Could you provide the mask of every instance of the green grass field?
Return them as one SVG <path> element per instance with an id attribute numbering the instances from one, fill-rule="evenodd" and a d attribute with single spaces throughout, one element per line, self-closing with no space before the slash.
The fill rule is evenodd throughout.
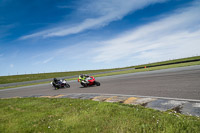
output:
<path id="1" fill-rule="evenodd" d="M 179 59 L 175 59 L 161 62 L 149 63 L 150 64 L 139 65 L 134 68 L 137 68 L 146 66 L 149 67 L 159 65 L 163 65 L 171 63 L 183 62 L 184 61 L 198 60 L 200 59 L 200 56 L 194 56 L 196 57 L 183 58 Z"/>
<path id="2" fill-rule="evenodd" d="M 6 76 L 0 76 L 0 84 L 12 83 L 17 82 L 29 81 L 36 80 L 52 78 L 57 77 L 61 77 L 70 76 L 79 75 L 81 73 L 88 73 L 86 74 L 93 73 L 102 72 L 115 70 L 131 68 L 140 68 L 140 67 L 144 68 L 144 66 L 150 67 L 156 65 L 163 65 L 169 63 L 173 63 L 183 61 L 188 61 L 198 59 L 200 59 L 200 56 L 195 56 L 197 57 L 193 57 L 180 59 L 173 60 L 161 62 L 147 64 L 136 66 L 127 67 L 121 68 L 109 69 L 95 70 L 81 71 L 65 72 L 49 73 L 33 74 L 20 75 Z M 144 71 L 146 70 L 141 70 Z"/>
<path id="3" fill-rule="evenodd" d="M 131 70 L 123 71 L 108 73 L 103 74 L 95 75 L 95 77 L 100 77 L 105 76 L 118 75 L 123 74 L 134 73 L 138 72 L 151 71 L 165 69 L 174 68 L 183 67 L 187 66 L 200 65 L 200 61 L 195 62 L 185 63 L 177 64 L 162 66 L 152 67 L 143 69 L 139 69 Z"/>
<path id="4" fill-rule="evenodd" d="M 181 114 L 173 113 L 172 111 L 164 112 L 157 111 L 152 109 L 148 109 L 141 106 L 126 105 L 118 103 L 114 103 L 98 102 L 89 100 L 73 99 L 69 99 L 65 98 L 61 99 L 39 98 L 14 98 L 10 99 L 0 99 L 0 133 L 9 132 L 23 133 L 26 132 L 44 132 L 53 133 L 58 132 L 62 133 L 65 132 L 80 133 L 78 132 L 87 133 L 92 133 L 96 132 L 111 133 L 111 132 L 116 133 L 129 132 L 131 133 L 136 132 L 140 133 L 144 132 L 153 133 L 157 132 L 162 133 L 198 133 L 200 130 L 200 118 L 191 116 L 186 116 Z"/>

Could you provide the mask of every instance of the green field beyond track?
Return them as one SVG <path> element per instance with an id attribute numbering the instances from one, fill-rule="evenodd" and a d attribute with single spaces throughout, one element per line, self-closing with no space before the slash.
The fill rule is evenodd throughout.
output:
<path id="1" fill-rule="evenodd" d="M 9 132 L 16 132 L 20 133 L 29 132 L 64 133 L 68 132 L 77 133 L 81 132 L 86 133 L 92 133 L 96 132 L 111 133 L 111 132 L 116 133 L 129 132 L 131 133 L 136 132 L 140 133 L 144 132 L 153 133 L 198 133 L 200 130 L 200 118 L 178 114 L 171 111 L 166 112 L 162 112 L 151 109 L 148 109 L 141 106 L 126 105 L 118 103 L 113 103 L 99 102 L 88 100 L 74 99 L 62 98 L 58 99 L 42 98 L 14 98 L 10 99 L 0 99 L 0 133 Z"/>
<path id="2" fill-rule="evenodd" d="M 31 74 L 22 75 L 4 76 L 0 76 L 0 84 L 13 83 L 17 82 L 30 81 L 44 79 L 52 78 L 57 77 L 62 77 L 78 75 L 81 73 L 88 73 L 86 74 L 92 73 L 103 72 L 116 70 L 123 69 L 121 70 L 125 69 L 130 68 L 142 69 L 144 70 L 138 70 L 141 71 L 147 71 L 144 69 L 143 68 L 146 66 L 148 68 L 160 68 L 157 66 L 171 66 L 176 65 L 173 67 L 179 67 L 180 65 L 177 65 L 180 64 L 187 64 L 185 65 L 181 65 L 183 66 L 195 65 L 199 65 L 200 63 L 194 63 L 200 61 L 196 61 L 187 63 L 180 63 L 180 62 L 196 60 L 200 60 L 200 56 L 195 56 L 197 57 L 193 57 L 180 59 L 166 61 L 154 63 L 141 65 L 137 66 L 126 67 L 122 68 L 108 69 L 95 70 L 81 71 L 63 72 L 51 73 Z M 175 63 L 176 64 L 169 64 L 171 63 Z M 164 67 L 166 68 L 168 67 Z M 157 69 L 153 69 L 155 70 Z"/>

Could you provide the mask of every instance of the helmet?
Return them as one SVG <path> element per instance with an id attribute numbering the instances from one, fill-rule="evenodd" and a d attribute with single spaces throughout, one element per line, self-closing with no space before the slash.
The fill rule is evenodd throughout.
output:
<path id="1" fill-rule="evenodd" d="M 83 76 L 88 77 L 90 76 L 86 74 Z"/>
<path id="2" fill-rule="evenodd" d="M 57 79 L 55 78 L 52 80 L 57 81 Z"/>

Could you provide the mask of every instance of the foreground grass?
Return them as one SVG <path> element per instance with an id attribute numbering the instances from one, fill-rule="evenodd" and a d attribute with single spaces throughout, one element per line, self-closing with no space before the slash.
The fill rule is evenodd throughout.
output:
<path id="1" fill-rule="evenodd" d="M 109 69 L 93 70 L 81 71 L 63 72 L 48 73 L 32 74 L 21 75 L 5 76 L 0 76 L 0 84 L 13 83 L 17 82 L 30 81 L 44 79 L 52 78 L 57 77 L 62 77 L 78 75 L 81 73 L 88 73 L 86 74 L 92 73 L 103 72 L 124 69 L 131 68 L 144 68 L 144 66 L 150 67 L 158 65 L 165 65 L 171 63 L 175 63 L 183 61 L 199 60 L 200 58 L 200 56 L 197 56 L 193 57 L 186 58 L 180 59 L 178 59 L 166 61 L 153 63 L 141 65 L 135 66 L 126 67 L 122 68 Z"/>
<path id="2" fill-rule="evenodd" d="M 12 99 L 0 99 L 0 132 L 17 132 L 21 133 L 26 132 L 72 132 L 76 133 L 81 132 L 87 133 L 100 132 L 110 133 L 111 132 L 149 132 L 153 133 L 157 132 L 162 133 L 160 132 L 170 133 L 174 132 L 179 133 L 196 133 L 200 131 L 200 119 L 197 117 L 187 116 L 170 112 L 162 112 L 151 109 L 144 108 L 140 106 L 125 105 L 117 103 L 113 103 L 97 102 L 89 100 L 73 99 L 60 99 L 38 98 L 14 98 Z"/>

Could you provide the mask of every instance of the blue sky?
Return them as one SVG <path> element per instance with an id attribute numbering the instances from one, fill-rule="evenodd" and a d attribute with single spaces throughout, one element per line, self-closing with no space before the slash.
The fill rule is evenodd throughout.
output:
<path id="1" fill-rule="evenodd" d="M 109 68 L 122 67 L 160 61 L 193 56 L 200 54 L 200 19 L 199 15 L 200 9 L 200 0 L 120 0 L 41 0 L 28 1 L 26 0 L 0 0 L 0 76 L 33 73 L 55 72 L 62 71 L 70 71 Z"/>

